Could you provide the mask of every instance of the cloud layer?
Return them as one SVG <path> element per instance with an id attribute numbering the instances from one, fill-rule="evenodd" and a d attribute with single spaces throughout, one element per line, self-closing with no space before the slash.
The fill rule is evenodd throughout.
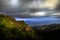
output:
<path id="1" fill-rule="evenodd" d="M 17 0 L 16 4 L 14 2 L 15 2 L 15 0 L 13 1 L 10 0 L 10 1 L 9 0 L 0 0 L 0 4 L 1 6 L 0 6 L 0 12 L 3 12 L 3 14 L 15 16 L 14 17 L 34 17 L 34 16 L 47 16 L 53 13 L 55 13 L 55 14 L 58 13 L 58 11 L 60 11 L 60 7 L 59 6 L 60 6 L 60 0 Z M 13 2 L 11 3 L 11 2 Z M 56 13 L 55 12 L 56 12 Z"/>

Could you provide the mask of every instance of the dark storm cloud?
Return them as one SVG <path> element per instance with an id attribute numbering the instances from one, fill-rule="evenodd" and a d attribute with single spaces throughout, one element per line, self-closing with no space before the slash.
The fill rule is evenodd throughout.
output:
<path id="1" fill-rule="evenodd" d="M 16 7 L 14 6 L 13 8 L 12 5 L 9 6 L 8 4 L 8 2 L 6 2 L 7 0 L 5 0 L 5 3 L 7 3 L 7 7 L 6 4 L 4 4 L 4 2 L 3 2 L 4 0 L 3 1 L 2 0 L 0 0 L 0 12 L 4 12 L 3 14 L 6 14 L 6 15 L 11 15 L 15 17 L 33 17 L 34 16 L 36 12 L 44 11 L 45 10 L 45 11 L 49 11 L 47 13 L 49 12 L 50 13 L 50 11 L 49 10 L 52 10 L 51 8 L 54 8 L 54 6 L 55 4 L 52 5 L 52 4 L 48 4 L 48 2 L 47 3 L 45 3 L 46 0 L 19 0 L 19 6 Z M 56 7 L 56 10 L 58 10 L 60 8 L 59 6 Z M 51 2 L 54 1 L 54 0 L 51 0 Z M 52 3 L 55 3 L 57 1 L 55 0 L 55 2 Z M 33 15 L 31 15 L 32 13 Z M 49 7 L 47 8 L 47 7 Z M 43 3 L 44 3 L 44 4 Z M 51 7 L 50 7 L 51 6 Z M 43 13 L 43 12 L 42 12 Z M 40 15 L 40 14 L 39 14 Z M 43 14 L 42 15 L 43 15 Z M 38 15 L 37 16 L 38 16 Z"/>
<path id="2" fill-rule="evenodd" d="M 60 2 L 55 9 L 55 10 L 60 11 Z"/>
<path id="3" fill-rule="evenodd" d="M 23 1 L 25 3 L 33 1 L 34 0 L 20 0 Z"/>

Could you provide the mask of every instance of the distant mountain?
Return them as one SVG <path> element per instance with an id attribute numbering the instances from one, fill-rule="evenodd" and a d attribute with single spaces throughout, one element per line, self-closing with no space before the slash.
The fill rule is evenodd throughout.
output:
<path id="1" fill-rule="evenodd" d="M 48 31 L 52 31 L 60 29 L 60 24 L 52 24 L 48 25 L 44 25 L 37 28 L 37 30 Z"/>
<path id="2" fill-rule="evenodd" d="M 0 39 L 3 40 L 37 40 L 38 38 L 38 37 L 30 27 L 30 26 L 23 21 L 17 21 L 12 17 L 8 15 L 6 15 L 0 14 Z"/>
<path id="3" fill-rule="evenodd" d="M 32 27 L 36 32 L 37 36 L 38 34 L 39 36 L 40 37 L 44 40 L 53 40 L 51 39 L 55 40 L 60 39 L 60 24 L 51 24 L 47 25 L 38 26 L 34 27 L 36 28 Z"/>

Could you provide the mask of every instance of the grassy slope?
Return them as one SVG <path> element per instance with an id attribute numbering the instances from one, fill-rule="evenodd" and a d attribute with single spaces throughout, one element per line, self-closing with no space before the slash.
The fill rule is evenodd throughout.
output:
<path id="1" fill-rule="evenodd" d="M 33 30 L 29 27 L 30 26 L 24 23 L 26 22 L 22 21 L 18 22 L 13 18 L 11 16 L 5 15 L 0 14 L 0 39 L 3 40 L 19 40 L 17 39 L 22 40 L 33 40 L 38 39 L 37 36 L 38 35 L 35 35 Z"/>

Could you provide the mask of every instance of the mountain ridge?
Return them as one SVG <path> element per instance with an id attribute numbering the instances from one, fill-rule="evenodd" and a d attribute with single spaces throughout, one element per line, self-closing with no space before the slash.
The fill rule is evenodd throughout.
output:
<path id="1" fill-rule="evenodd" d="M 19 22 L 14 19 L 14 18 L 8 15 L 0 14 L 0 39 L 3 40 L 34 40 L 38 39 L 38 36 L 35 34 L 33 29 L 31 28 L 30 27 L 30 26 L 23 21 L 19 21 Z"/>

